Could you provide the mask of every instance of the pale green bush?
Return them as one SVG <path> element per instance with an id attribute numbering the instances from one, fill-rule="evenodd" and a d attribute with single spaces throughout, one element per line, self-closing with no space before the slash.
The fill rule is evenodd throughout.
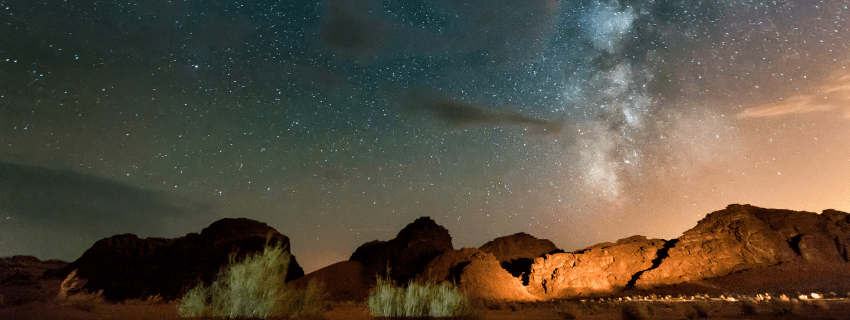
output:
<path id="1" fill-rule="evenodd" d="M 310 283 L 306 290 L 301 291 L 290 288 L 284 283 L 291 258 L 291 254 L 278 244 L 274 246 L 266 245 L 262 254 L 250 255 L 240 262 L 231 261 L 230 265 L 220 273 L 218 279 L 209 287 L 200 284 L 186 293 L 182 298 L 178 314 L 182 317 L 231 317 L 266 318 L 270 316 L 281 316 L 294 317 L 316 315 L 322 313 L 323 292 L 314 282 Z"/>
<path id="2" fill-rule="evenodd" d="M 456 286 L 447 282 L 440 284 L 430 282 L 423 284 L 412 282 L 405 287 L 398 287 L 393 281 L 378 278 L 375 288 L 367 300 L 367 304 L 372 316 L 381 317 L 447 317 L 472 315 L 474 311 L 470 299 L 464 294 L 458 291 Z"/>

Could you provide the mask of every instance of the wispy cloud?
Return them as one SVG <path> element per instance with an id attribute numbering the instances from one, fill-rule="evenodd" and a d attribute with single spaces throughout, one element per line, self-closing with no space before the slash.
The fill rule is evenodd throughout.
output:
<path id="1" fill-rule="evenodd" d="M 37 166 L 22 165 L 0 161 L 0 237 L 0 256 L 25 253 L 48 258 L 72 259 L 97 240 L 117 234 L 132 233 L 142 236 L 180 236 L 186 233 L 185 226 L 213 212 L 214 207 L 202 202 L 190 200 L 174 194 L 131 186 L 117 181 L 71 171 L 55 170 Z"/>
<path id="2" fill-rule="evenodd" d="M 737 115 L 739 119 L 754 118 L 773 117 L 814 112 L 845 108 L 844 118 L 850 119 L 850 72 L 844 72 L 835 76 L 829 78 L 824 85 L 817 87 L 814 91 L 785 98 L 777 102 L 747 109 Z"/>
<path id="3" fill-rule="evenodd" d="M 525 126 L 528 133 L 539 135 L 559 134 L 563 129 L 561 122 L 542 120 L 531 116 L 509 111 L 490 111 L 478 106 L 462 101 L 456 100 L 437 94 L 430 94 L 423 92 L 410 94 L 407 100 L 411 108 L 425 111 L 438 120 L 451 126 L 458 127 L 501 126 L 510 126 L 514 125 Z"/>

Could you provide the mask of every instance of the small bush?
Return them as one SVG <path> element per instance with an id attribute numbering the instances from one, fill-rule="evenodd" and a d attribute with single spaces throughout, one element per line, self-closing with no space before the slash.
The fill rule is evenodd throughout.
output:
<path id="1" fill-rule="evenodd" d="M 249 255 L 239 264 L 232 260 L 229 266 L 219 274 L 218 279 L 209 287 L 200 284 L 184 294 L 178 313 L 182 317 L 234 317 L 266 318 L 270 316 L 283 316 L 294 317 L 316 315 L 322 313 L 323 291 L 312 281 L 304 292 L 287 287 L 285 281 L 291 256 L 279 243 L 274 246 L 266 245 L 262 254 Z"/>
<path id="2" fill-rule="evenodd" d="M 96 293 L 81 292 L 67 296 L 62 302 L 63 307 L 69 307 L 79 309 L 90 312 L 97 310 L 103 303 L 103 299 L 102 294 L 103 290 L 101 290 Z"/>
<path id="3" fill-rule="evenodd" d="M 650 319 L 650 313 L 646 304 L 642 303 L 628 303 L 623 306 L 621 310 L 622 318 L 626 320 L 646 320 Z"/>
<path id="4" fill-rule="evenodd" d="M 447 317 L 472 315 L 474 311 L 470 299 L 464 294 L 459 292 L 456 286 L 447 282 L 438 285 L 432 282 L 421 284 L 414 282 L 409 283 L 407 287 L 400 287 L 390 280 L 378 278 L 375 288 L 368 298 L 367 305 L 372 316 L 379 317 Z"/>
<path id="5" fill-rule="evenodd" d="M 573 320 L 578 318 L 578 313 L 580 315 L 579 306 L 574 303 L 570 302 L 565 302 L 560 306 L 556 308 L 557 319 L 569 320 Z"/>
<path id="6" fill-rule="evenodd" d="M 157 294 L 158 295 L 150 295 L 145 299 L 129 299 L 124 301 L 123 303 L 127 305 L 154 305 L 163 303 L 163 299 L 162 299 L 161 295 Z"/>
<path id="7" fill-rule="evenodd" d="M 776 315 L 786 315 L 792 313 L 791 303 L 789 302 L 778 300 L 771 300 L 768 305 L 771 312 Z"/>
<path id="8" fill-rule="evenodd" d="M 685 316 L 690 319 L 699 318 L 707 318 L 709 315 L 709 309 L 710 305 L 704 301 L 698 301 L 691 303 L 691 308 L 686 312 Z"/>
<path id="9" fill-rule="evenodd" d="M 744 300 L 741 305 L 742 307 L 742 313 L 745 315 L 758 315 L 759 313 L 758 307 L 756 302 L 749 300 Z"/>

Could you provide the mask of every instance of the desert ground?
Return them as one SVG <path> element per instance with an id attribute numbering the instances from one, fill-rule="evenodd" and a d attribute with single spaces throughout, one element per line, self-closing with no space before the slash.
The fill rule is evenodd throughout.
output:
<path id="1" fill-rule="evenodd" d="M 793 265 L 743 272 L 684 285 L 670 286 L 648 291 L 624 292 L 620 295 L 527 302 L 501 301 L 477 301 L 478 313 L 473 319 L 526 319 L 530 320 L 557 319 L 846 319 L 850 313 L 850 270 L 835 270 L 843 266 L 826 267 Z M 18 285 L 8 285 L 0 288 L 4 304 L 0 309 L 0 319 L 90 319 L 105 320 L 178 319 L 179 301 L 144 300 L 136 299 L 119 302 L 92 301 L 62 302 L 56 300 L 61 280 L 40 280 Z M 356 320 L 377 319 L 370 315 L 365 303 L 361 301 L 327 301 L 322 320 L 352 319 Z M 823 289 L 831 286 L 836 290 L 803 293 L 789 288 L 806 289 Z M 822 278 L 818 274 L 844 274 L 838 278 Z M 737 288 L 742 294 L 726 292 Z"/>

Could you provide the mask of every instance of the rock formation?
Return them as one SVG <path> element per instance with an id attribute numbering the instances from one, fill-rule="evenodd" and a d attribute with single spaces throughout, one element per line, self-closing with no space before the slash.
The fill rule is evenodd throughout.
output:
<path id="1" fill-rule="evenodd" d="M 31 284 L 41 277 L 45 271 L 52 269 L 58 269 L 67 266 L 68 262 L 57 260 L 50 260 L 42 261 L 35 257 L 31 256 L 26 256 L 18 255 L 16 256 L 0 258 L 0 287 L 5 286 L 11 286 L 21 284 Z"/>
<path id="2" fill-rule="evenodd" d="M 463 248 L 459 250 L 449 250 L 438 256 L 429 262 L 421 273 L 417 276 L 416 280 L 422 282 L 433 281 L 439 283 L 439 282 L 448 281 L 456 283 L 460 281 L 463 270 L 470 262 L 487 253 L 478 249 L 472 248 Z"/>
<path id="3" fill-rule="evenodd" d="M 87 281 L 84 288 L 90 292 L 102 291 L 105 298 L 109 300 L 122 300 L 130 298 L 143 298 L 154 295 L 160 295 L 165 299 L 175 299 L 187 290 L 201 282 L 209 284 L 215 279 L 221 269 L 229 263 L 231 257 L 238 261 L 249 253 L 260 252 L 267 241 L 274 243 L 279 242 L 289 250 L 289 238 L 263 223 L 247 219 L 223 219 L 213 223 L 199 234 L 191 233 L 183 237 L 174 239 L 152 238 L 141 239 L 132 234 L 118 235 L 98 241 L 77 260 L 65 267 L 44 275 L 62 279 L 74 270 L 78 270 L 78 276 Z M 291 281 L 304 275 L 303 271 L 293 256 L 286 279 Z"/>
<path id="4" fill-rule="evenodd" d="M 629 285 L 635 275 L 644 270 L 650 269 L 658 256 L 659 251 L 664 249 L 666 241 L 658 239 L 648 239 L 642 236 L 635 236 L 619 240 L 615 243 L 602 243 L 571 253 L 558 253 L 536 258 L 532 265 L 528 291 L 537 295 L 553 297 L 596 294 L 605 293 L 624 288 Z"/>
<path id="5" fill-rule="evenodd" d="M 836 210 L 824 210 L 822 214 L 774 209 L 764 209 L 751 206 L 745 206 L 731 207 L 750 211 L 755 216 L 766 223 L 789 243 L 794 251 L 809 262 L 823 263 L 842 262 L 850 262 L 850 215 Z"/>
<path id="6" fill-rule="evenodd" d="M 365 273 L 370 282 L 374 282 L 376 276 L 384 276 L 389 266 L 391 278 L 401 284 L 406 283 L 422 272 L 429 261 L 448 250 L 453 250 L 452 240 L 447 230 L 428 217 L 420 217 L 400 231 L 394 239 L 387 241 L 374 241 L 364 244 L 357 248 L 349 260 L 363 263 Z"/>
<path id="7" fill-rule="evenodd" d="M 307 287 L 310 281 L 314 281 L 321 286 L 326 294 L 326 298 L 331 301 L 364 301 L 368 296 L 370 291 L 370 287 L 364 272 L 364 268 L 363 264 L 357 261 L 342 261 L 320 269 L 310 273 L 289 283 L 296 289 L 303 289 Z"/>
<path id="8" fill-rule="evenodd" d="M 416 279 L 421 282 L 432 281 L 439 283 L 444 281 L 448 281 L 459 284 L 459 288 L 474 298 L 490 300 L 530 300 L 535 298 L 527 292 L 518 278 L 514 277 L 503 268 L 493 254 L 474 248 L 463 248 L 459 250 L 449 250 L 430 261 L 423 271 Z"/>
<path id="9" fill-rule="evenodd" d="M 840 264 L 850 262 L 850 214 L 833 210 L 825 210 L 822 214 L 761 208 L 735 204 L 708 215 L 680 237 L 669 241 L 636 236 L 620 240 L 616 243 L 602 243 L 577 252 L 552 254 L 533 260 L 528 288 L 529 292 L 544 297 L 557 297 L 592 294 L 604 294 L 631 287 L 646 288 L 687 282 L 726 275 L 736 272 L 798 261 L 809 263 Z"/>
<path id="10" fill-rule="evenodd" d="M 497 261 L 503 262 L 521 259 L 534 259 L 543 255 L 555 253 L 560 250 L 550 241 L 546 239 L 539 239 L 523 232 L 511 235 L 497 238 L 479 247 L 479 250 L 493 254 Z"/>
<path id="11" fill-rule="evenodd" d="M 725 209 L 711 213 L 698 222 L 697 226 L 685 232 L 658 267 L 643 273 L 636 283 L 637 287 L 648 287 L 685 282 L 724 275 L 738 271 L 759 267 L 763 267 L 791 261 L 798 257 L 790 242 L 799 232 L 791 230 L 810 230 L 811 243 L 822 236 L 807 224 L 819 220 L 816 214 L 786 210 L 776 210 L 762 209 L 747 205 L 730 205 Z M 813 249 L 806 252 L 816 252 Z"/>
<path id="12" fill-rule="evenodd" d="M 521 277 L 524 284 L 528 284 L 528 274 L 534 259 L 549 254 L 564 252 L 559 249 L 550 241 L 546 239 L 538 239 L 526 233 L 521 232 L 511 235 L 497 238 L 479 247 L 479 250 L 493 254 L 500 265 L 515 277 Z"/>
<path id="13" fill-rule="evenodd" d="M 496 239 L 479 248 L 453 249 L 451 237 L 446 229 L 424 216 L 403 228 L 393 240 L 364 243 L 345 261 L 323 268 L 291 284 L 303 288 L 311 279 L 323 283 L 331 300 L 364 300 L 377 275 L 383 276 L 389 266 L 392 279 L 402 285 L 413 279 L 420 281 L 451 281 L 475 298 L 491 300 L 513 300 L 544 299 L 585 295 L 603 295 L 634 287 L 641 289 L 741 274 L 737 271 L 769 270 L 807 270 L 799 265 L 824 267 L 818 270 L 845 270 L 850 260 L 850 214 L 826 209 L 822 214 L 759 208 L 747 205 L 732 205 L 708 215 L 680 237 L 669 241 L 635 236 L 569 253 L 558 252 L 551 242 L 522 233 Z M 288 245 L 288 238 L 262 223 L 245 219 L 223 219 L 200 232 L 176 239 L 140 238 L 133 235 L 118 235 L 99 241 L 78 260 L 53 273 L 56 278 L 63 278 L 76 268 L 80 278 L 88 281 L 84 289 L 93 292 L 103 289 L 106 299 L 116 300 L 160 294 L 167 299 L 174 299 L 201 280 L 208 284 L 236 251 L 237 258 L 262 249 L 268 234 L 272 234 L 271 239 Z M 291 280 L 304 275 L 294 258 L 287 278 Z"/>
<path id="14" fill-rule="evenodd" d="M 514 277 L 501 267 L 499 263 L 492 254 L 479 251 L 471 256 L 472 260 L 464 265 L 461 270 L 459 289 L 465 292 L 473 299 L 493 300 L 525 301 L 537 299 L 533 295 L 529 294 L 523 286 L 519 278 Z"/>

